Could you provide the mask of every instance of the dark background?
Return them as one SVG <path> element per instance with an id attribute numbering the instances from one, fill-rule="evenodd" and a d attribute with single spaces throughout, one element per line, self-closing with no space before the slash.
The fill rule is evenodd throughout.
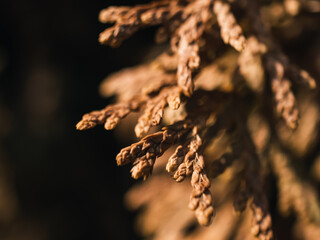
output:
<path id="1" fill-rule="evenodd" d="M 116 142 L 113 132 L 106 132 L 101 126 L 86 132 L 75 131 L 75 125 L 81 118 L 84 113 L 101 108 L 110 103 L 112 99 L 102 99 L 97 92 L 99 84 L 105 76 L 124 67 L 135 65 L 143 59 L 153 41 L 152 29 L 139 32 L 131 40 L 126 42 L 118 49 L 102 46 L 97 42 L 98 34 L 107 27 L 98 22 L 98 12 L 109 5 L 133 5 L 140 1 L 83 1 L 63 0 L 49 1 L 1 0 L 0 5 L 0 162 L 0 172 L 4 172 L 2 183 L 9 193 L 0 197 L 0 216 L 2 210 L 9 212 L 4 220 L 0 217 L 0 239 L 8 240 L 15 239 L 31 239 L 35 240 L 50 239 L 136 239 L 132 222 L 135 214 L 126 211 L 123 202 L 123 194 L 133 183 L 130 177 L 129 168 L 116 167 L 115 156 L 123 146 Z M 11 196 L 1 204 L 1 197 Z"/>

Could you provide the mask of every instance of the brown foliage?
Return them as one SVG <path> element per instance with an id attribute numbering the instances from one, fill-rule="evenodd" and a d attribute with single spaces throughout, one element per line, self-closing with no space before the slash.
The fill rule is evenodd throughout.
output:
<path id="1" fill-rule="evenodd" d="M 100 34 L 99 40 L 103 45 L 118 46 L 135 32 L 142 28 L 155 25 L 161 25 L 157 34 L 157 41 L 162 42 L 170 38 L 170 49 L 151 62 L 116 73 L 105 80 L 101 88 L 103 95 L 108 96 L 115 94 L 120 102 L 99 111 L 95 111 L 85 115 L 76 128 L 82 131 L 104 123 L 107 130 L 114 128 L 120 120 L 130 113 L 137 111 L 142 112 L 135 127 L 136 136 L 143 139 L 121 150 L 116 159 L 118 165 L 132 163 L 132 177 L 146 180 L 156 167 L 156 161 L 163 162 L 158 167 L 166 165 L 166 169 L 178 183 L 190 177 L 192 190 L 189 205 L 200 224 L 206 226 L 211 223 L 216 209 L 222 208 L 226 215 L 233 201 L 234 210 L 241 216 L 228 221 L 232 222 L 228 231 L 232 232 L 234 239 L 248 239 L 247 213 L 246 206 L 250 206 L 252 216 L 251 233 L 260 239 L 275 239 L 272 227 L 272 216 L 268 208 L 270 197 L 265 189 L 265 178 L 272 175 L 278 180 L 279 202 L 280 213 L 286 213 L 292 208 L 298 217 L 295 229 L 306 229 L 300 233 L 307 239 L 312 239 L 309 229 L 319 230 L 319 212 L 317 191 L 308 183 L 297 176 L 289 160 L 290 142 L 285 142 L 286 136 L 293 134 L 292 129 L 297 129 L 296 133 L 308 139 L 317 139 L 310 132 L 316 125 L 319 113 L 315 110 L 309 117 L 312 121 L 311 129 L 307 127 L 308 122 L 302 121 L 299 127 L 299 97 L 295 97 L 295 84 L 302 84 L 312 89 L 316 88 L 316 82 L 309 73 L 291 62 L 281 48 L 281 44 L 273 36 L 272 27 L 284 27 L 276 24 L 280 17 L 290 20 L 306 8 L 305 1 L 293 1 L 297 4 L 287 1 L 266 3 L 262 6 L 255 0 L 232 1 L 212 0 L 177 0 L 173 1 L 157 1 L 133 7 L 110 7 L 101 11 L 100 22 L 115 24 Z M 178 239 L 199 239 L 212 231 L 197 228 L 196 232 L 182 236 L 183 228 L 190 224 L 192 218 L 180 211 L 180 202 L 184 202 L 184 192 L 179 192 L 180 196 L 174 193 L 175 186 L 168 182 L 166 186 L 171 195 L 155 192 L 164 184 L 156 180 L 164 178 L 160 170 L 148 185 L 136 188 L 129 193 L 129 204 L 133 208 L 145 204 L 149 207 L 140 219 L 142 233 L 145 229 L 145 235 L 154 234 L 154 239 L 165 239 L 161 226 Z M 158 212 L 160 219 L 156 224 L 151 221 L 148 213 L 153 211 L 156 200 L 173 204 L 166 211 L 177 211 L 177 216 L 179 229 L 175 231 L 164 223 L 169 218 L 163 213 Z M 168 111 L 168 106 L 178 117 L 179 121 L 167 122 L 162 118 Z M 288 12 L 284 15 L 275 15 L 274 4 Z M 214 230 L 216 238 L 229 239 L 230 235 Z M 165 127 L 148 135 L 151 127 L 160 125 L 163 121 Z M 284 131 L 280 126 L 284 124 L 276 117 L 277 113 L 282 116 L 287 126 Z M 227 220 L 228 216 L 220 216 L 217 224 Z M 218 202 L 213 207 L 212 189 Z M 222 41 L 236 50 L 220 45 Z M 317 105 L 311 98 L 304 101 Z M 224 191 L 219 190 L 219 186 L 224 186 Z M 304 144 L 305 148 L 311 148 L 309 144 Z M 210 184 L 210 178 L 214 179 L 214 184 Z M 165 151 L 173 153 L 164 156 Z M 125 85 L 130 87 L 121 89 Z"/>

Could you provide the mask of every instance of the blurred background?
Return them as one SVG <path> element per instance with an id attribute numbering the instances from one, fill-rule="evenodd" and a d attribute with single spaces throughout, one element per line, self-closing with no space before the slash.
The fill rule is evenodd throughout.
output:
<path id="1" fill-rule="evenodd" d="M 153 30 L 141 31 L 117 49 L 101 46 L 97 41 L 99 33 L 107 27 L 98 22 L 98 12 L 109 5 L 133 5 L 140 1 L 108 1 L 96 0 L 92 1 L 66 0 L 47 1 L 1 0 L 0 5 L 0 240 L 99 239 L 137 239 L 132 228 L 133 213 L 127 212 L 123 205 L 123 195 L 132 183 L 128 167 L 120 168 L 116 166 L 115 156 L 124 145 L 117 145 L 113 132 L 104 131 L 102 126 L 86 132 L 75 131 L 75 125 L 85 112 L 102 108 L 113 100 L 103 99 L 98 94 L 99 83 L 110 73 L 127 66 L 135 65 L 143 59 L 153 41 Z"/>

